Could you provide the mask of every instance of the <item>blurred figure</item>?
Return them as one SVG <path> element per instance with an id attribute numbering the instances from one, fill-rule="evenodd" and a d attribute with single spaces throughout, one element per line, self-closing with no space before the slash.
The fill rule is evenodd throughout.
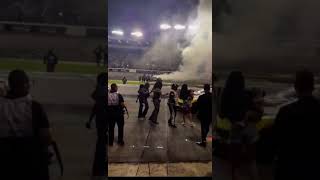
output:
<path id="1" fill-rule="evenodd" d="M 144 86 L 146 85 L 140 85 L 140 87 L 138 91 L 139 108 L 138 118 L 140 119 L 142 118 L 144 119 L 148 111 L 149 107 L 147 99 L 149 96 L 149 90 Z M 144 110 L 143 108 L 144 106 Z"/>
<path id="2" fill-rule="evenodd" d="M 109 127 L 109 146 L 113 146 L 114 136 L 114 132 L 115 124 L 117 124 L 118 128 L 118 141 L 117 143 L 122 146 L 124 145 L 123 137 L 124 125 L 124 109 L 128 112 L 124 103 L 124 100 L 122 95 L 118 93 L 118 88 L 117 86 L 114 82 L 111 86 L 110 92 L 108 94 L 108 107 Z"/>
<path id="3" fill-rule="evenodd" d="M 222 93 L 219 111 L 219 119 L 226 121 L 231 124 L 230 130 L 218 129 L 216 130 L 217 134 L 217 140 L 214 145 L 215 147 L 214 155 L 217 161 L 220 161 L 216 169 L 216 173 L 213 173 L 215 179 L 219 179 L 222 172 L 227 170 L 219 170 L 219 168 L 223 168 L 222 164 L 226 164 L 225 168 L 230 166 L 231 173 L 232 179 L 238 179 L 238 172 L 241 165 L 243 159 L 243 155 L 242 151 L 243 143 L 242 135 L 244 127 L 243 125 L 243 121 L 249 108 L 250 101 L 248 92 L 245 89 L 245 81 L 243 75 L 239 70 L 231 72 L 226 81 L 225 86 Z"/>
<path id="4" fill-rule="evenodd" d="M 176 128 L 175 121 L 176 120 L 177 108 L 178 94 L 177 96 L 178 85 L 176 84 L 172 84 L 170 94 L 169 92 L 168 106 L 170 114 L 170 117 L 168 121 L 169 126 L 171 126 L 175 128 Z M 172 118 L 173 120 L 173 125 L 172 122 Z"/>
<path id="5" fill-rule="evenodd" d="M 52 49 L 50 49 L 46 55 L 44 57 L 44 64 L 47 64 L 47 72 L 55 72 L 55 67 L 58 63 L 58 57 L 54 54 Z"/>
<path id="6" fill-rule="evenodd" d="M 292 179 L 320 179 L 317 164 L 319 161 L 319 143 L 318 136 L 319 126 L 317 125 L 320 118 L 320 102 L 314 97 L 312 93 L 314 89 L 314 77 L 313 73 L 306 70 L 297 71 L 294 86 L 298 99 L 297 101 L 285 106 L 280 109 L 276 117 L 273 129 L 273 136 L 275 155 L 276 155 L 275 180 Z"/>
<path id="7" fill-rule="evenodd" d="M 96 55 L 96 60 L 97 66 L 100 66 L 100 62 L 101 62 L 103 58 L 101 57 L 103 57 L 103 53 L 104 53 L 103 49 L 101 45 L 99 45 L 94 51 L 95 57 Z"/>
<path id="8" fill-rule="evenodd" d="M 190 125 L 193 126 L 192 121 L 192 115 L 191 111 L 193 96 L 193 91 L 188 89 L 188 88 L 187 84 L 183 84 L 181 88 L 179 98 L 183 101 L 182 105 L 183 119 L 182 125 L 185 126 L 186 122 L 186 117 L 188 117 L 190 122 Z"/>
<path id="9" fill-rule="evenodd" d="M 210 91 L 210 86 L 209 84 L 205 84 L 204 87 L 204 92 L 206 92 L 202 95 L 200 95 L 196 103 L 196 107 L 198 114 L 197 116 L 200 121 L 201 125 L 201 142 L 197 142 L 197 144 L 201 146 L 206 147 L 206 138 L 209 131 L 210 125 L 212 121 L 212 94 Z"/>
<path id="10" fill-rule="evenodd" d="M 159 78 L 158 78 L 151 92 L 152 94 L 153 92 L 153 99 L 154 109 L 149 119 L 152 122 L 156 124 L 158 124 L 157 120 L 159 111 L 160 109 L 161 95 L 162 95 L 161 91 L 162 87 L 162 80 Z"/>
<path id="11" fill-rule="evenodd" d="M 10 88 L 5 97 L 0 97 L 0 164 L 1 174 L 0 172 L 1 179 L 21 179 L 22 174 L 24 179 L 43 180 L 49 180 L 49 170 L 48 166 L 49 162 L 49 156 L 48 146 L 53 143 L 49 129 L 49 122 L 46 113 L 41 105 L 37 101 L 33 100 L 29 93 L 30 85 L 28 76 L 23 70 L 15 70 L 10 72 L 8 79 L 9 87 Z"/>
<path id="12" fill-rule="evenodd" d="M 127 80 L 125 76 L 124 76 L 122 80 L 123 84 L 126 84 L 127 82 Z"/>
<path id="13" fill-rule="evenodd" d="M 106 176 L 107 160 L 106 154 L 107 154 L 106 144 L 107 144 L 108 121 L 107 106 L 107 90 L 108 92 L 107 85 L 108 77 L 107 73 L 100 73 L 97 77 L 97 83 L 96 88 L 92 94 L 92 98 L 94 99 L 95 103 L 90 116 L 89 120 L 86 124 L 86 128 L 91 128 L 91 122 L 95 116 L 95 121 L 97 133 L 97 137 L 96 148 L 93 166 L 92 173 L 93 176 Z"/>

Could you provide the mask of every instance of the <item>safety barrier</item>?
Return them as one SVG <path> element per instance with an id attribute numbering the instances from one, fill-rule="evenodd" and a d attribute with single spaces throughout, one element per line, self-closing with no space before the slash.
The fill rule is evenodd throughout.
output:
<path id="1" fill-rule="evenodd" d="M 72 36 L 84 37 L 89 36 L 93 36 L 106 37 L 107 33 L 107 28 L 103 27 L 89 26 L 80 26 L 66 25 L 56 24 L 34 23 L 14 22 L 10 21 L 0 21 L 0 31 L 15 32 L 35 32 L 51 34 L 58 34 Z"/>

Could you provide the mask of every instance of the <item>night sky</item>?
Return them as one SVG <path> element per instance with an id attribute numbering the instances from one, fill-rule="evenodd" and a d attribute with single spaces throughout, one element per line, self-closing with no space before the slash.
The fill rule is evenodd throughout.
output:
<path id="1" fill-rule="evenodd" d="M 197 8 L 198 0 L 108 0 L 108 29 L 119 28 L 130 31 L 134 28 L 141 28 L 145 34 L 156 31 L 158 30 L 160 23 L 164 22 L 181 23 L 185 23 L 191 11 Z"/>

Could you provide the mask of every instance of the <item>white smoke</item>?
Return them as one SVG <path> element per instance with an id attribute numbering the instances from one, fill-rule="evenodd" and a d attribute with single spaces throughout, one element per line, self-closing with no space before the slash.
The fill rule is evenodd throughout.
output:
<path id="1" fill-rule="evenodd" d="M 200 0 L 200 2 L 197 11 L 197 16 L 193 23 L 190 24 L 196 24 L 196 29 L 187 30 L 185 37 L 190 39 L 190 45 L 186 47 L 182 51 L 182 61 L 178 71 L 168 74 L 159 75 L 158 77 L 162 78 L 164 80 L 173 80 L 177 81 L 194 80 L 206 80 L 211 82 L 212 76 L 212 0 Z"/>

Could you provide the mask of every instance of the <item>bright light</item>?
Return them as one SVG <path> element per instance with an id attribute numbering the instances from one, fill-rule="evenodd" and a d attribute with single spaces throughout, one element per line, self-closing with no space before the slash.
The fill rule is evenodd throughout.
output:
<path id="1" fill-rule="evenodd" d="M 178 24 L 173 27 L 177 30 L 181 30 L 185 29 L 185 26 Z"/>
<path id="2" fill-rule="evenodd" d="M 110 33 L 122 36 L 124 34 L 123 31 L 119 30 L 114 30 Z"/>
<path id="3" fill-rule="evenodd" d="M 160 29 L 166 30 L 171 28 L 172 27 L 168 24 L 161 24 L 160 27 Z"/>
<path id="4" fill-rule="evenodd" d="M 198 28 L 196 25 L 189 25 L 188 28 L 192 30 L 194 30 Z"/>
<path id="5" fill-rule="evenodd" d="M 138 31 L 134 32 L 131 33 L 132 36 L 141 37 L 143 36 L 143 33 Z"/>

